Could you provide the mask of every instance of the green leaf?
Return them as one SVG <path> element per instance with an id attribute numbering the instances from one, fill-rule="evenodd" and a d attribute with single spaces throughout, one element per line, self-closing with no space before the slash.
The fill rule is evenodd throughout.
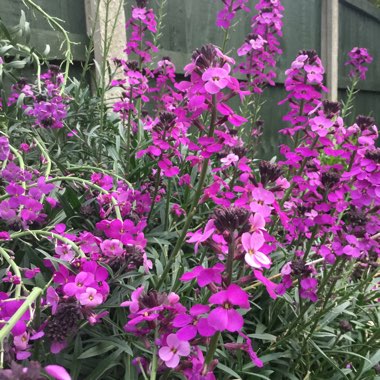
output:
<path id="1" fill-rule="evenodd" d="M 256 334 L 251 334 L 247 335 L 251 338 L 252 338 L 260 340 L 272 341 L 276 341 L 277 337 L 274 335 L 265 333 L 259 334 L 260 333 Z"/>
<path id="2" fill-rule="evenodd" d="M 115 348 L 115 346 L 111 344 L 100 344 L 95 346 L 94 346 L 82 353 L 78 358 L 79 359 L 84 359 L 100 355 L 105 353 Z"/>
<path id="3" fill-rule="evenodd" d="M 230 368 L 220 363 L 217 365 L 217 369 L 218 368 L 224 372 L 234 377 L 234 379 L 237 379 L 242 380 L 242 378 L 234 371 Z"/>
<path id="4" fill-rule="evenodd" d="M 107 377 L 102 377 L 108 370 L 116 366 L 120 365 L 119 359 L 123 351 L 122 349 L 119 349 L 99 362 L 97 366 L 95 368 L 85 380 L 97 380 L 104 379 Z"/>

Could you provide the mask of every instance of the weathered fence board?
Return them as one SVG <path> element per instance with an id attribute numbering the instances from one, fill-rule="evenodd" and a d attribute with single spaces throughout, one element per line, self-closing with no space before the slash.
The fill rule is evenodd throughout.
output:
<path id="1" fill-rule="evenodd" d="M 282 0 L 285 10 L 282 46 L 284 53 L 279 60 L 278 67 L 277 88 L 268 89 L 265 104 L 262 111 L 262 116 L 265 121 L 265 143 L 261 148 L 260 155 L 267 157 L 272 156 L 281 140 L 278 130 L 284 127 L 282 116 L 287 110 L 286 106 L 277 107 L 277 102 L 284 97 L 283 83 L 285 70 L 290 64 L 300 49 L 315 49 L 321 54 L 321 12 L 322 0 Z M 379 43 L 380 33 L 380 10 L 376 8 L 367 0 L 340 0 L 339 13 L 340 20 L 339 33 L 339 95 L 341 99 L 344 95 L 344 90 L 348 82 L 346 78 L 349 69 L 344 66 L 347 52 L 354 46 L 366 47 L 374 57 L 374 63 L 370 66 L 366 81 L 358 84 L 362 91 L 356 101 L 357 113 L 367 114 L 372 113 L 380 122 L 380 47 Z M 221 1 L 213 0 L 167 0 L 166 15 L 164 22 L 163 36 L 160 42 L 162 56 L 170 56 L 176 65 L 178 73 L 183 73 L 183 68 L 189 61 L 193 50 L 208 42 L 222 45 L 223 36 L 215 25 L 216 13 L 221 7 Z M 41 50 L 48 43 L 52 50 L 50 55 L 52 59 L 62 59 L 63 55 L 60 46 L 63 37 L 56 32 L 38 15 L 26 9 L 21 0 L 0 0 L 0 15 L 7 25 L 13 25 L 18 22 L 21 8 L 25 10 L 32 29 L 32 43 Z M 36 0 L 48 13 L 63 20 L 72 40 L 79 43 L 73 47 L 75 61 L 84 60 L 86 39 L 84 0 Z M 250 20 L 253 15 L 240 12 L 237 22 L 232 31 L 227 49 L 233 51 L 240 45 L 250 30 Z M 133 0 L 127 0 L 125 9 L 128 15 Z M 158 1 L 150 0 L 156 10 Z M 250 5 L 252 9 L 257 1 L 251 0 Z"/>

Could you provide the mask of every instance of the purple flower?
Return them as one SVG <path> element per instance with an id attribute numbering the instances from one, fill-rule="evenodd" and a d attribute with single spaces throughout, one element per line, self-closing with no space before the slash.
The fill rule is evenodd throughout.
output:
<path id="1" fill-rule="evenodd" d="M 239 157 L 236 155 L 232 153 L 230 153 L 225 157 L 221 159 L 221 161 L 224 165 L 224 167 L 227 167 L 233 165 L 239 161 Z"/>
<path id="2" fill-rule="evenodd" d="M 70 282 L 65 285 L 63 289 L 66 295 L 71 296 L 77 296 L 77 297 L 82 293 L 86 291 L 86 287 L 91 285 L 94 281 L 94 275 L 91 273 L 84 272 L 80 272 L 75 278 L 74 282 Z"/>
<path id="3" fill-rule="evenodd" d="M 276 299 L 277 298 L 276 289 L 278 285 L 267 278 L 263 275 L 261 271 L 257 270 L 254 270 L 254 274 L 258 281 L 260 281 L 266 288 L 269 294 L 272 299 Z"/>
<path id="4" fill-rule="evenodd" d="M 66 369 L 58 365 L 49 365 L 45 367 L 45 370 L 48 375 L 53 377 L 56 380 L 71 380 L 71 376 L 69 374 L 66 370 Z"/>
<path id="5" fill-rule="evenodd" d="M 69 244 L 65 244 L 64 243 L 57 245 L 55 248 L 55 253 L 60 256 L 58 257 L 62 260 L 70 262 L 75 258 L 75 253 L 71 246 Z"/>
<path id="6" fill-rule="evenodd" d="M 269 206 L 272 205 L 275 201 L 275 199 L 273 193 L 261 187 L 257 187 L 252 190 L 252 196 L 253 200 L 250 204 L 251 211 L 255 212 L 256 213 L 260 213 L 264 218 L 269 216 L 271 213 L 272 208 Z"/>
<path id="7" fill-rule="evenodd" d="M 24 207 L 21 211 L 21 216 L 24 221 L 33 221 L 37 220 L 39 212 L 42 210 L 43 206 L 41 203 L 33 199 L 27 198 L 23 203 Z"/>
<path id="8" fill-rule="evenodd" d="M 104 255 L 111 257 L 120 256 L 122 256 L 125 251 L 124 250 L 120 241 L 121 240 L 115 239 L 110 239 L 108 240 L 104 240 L 100 245 L 100 247 Z"/>
<path id="9" fill-rule="evenodd" d="M 120 304 L 122 305 L 119 306 L 125 307 L 129 307 L 131 313 L 135 313 L 139 311 L 140 306 L 139 305 L 139 299 L 144 290 L 144 287 L 142 286 L 132 292 L 131 301 L 126 301 Z"/>
<path id="10" fill-rule="evenodd" d="M 181 340 L 187 341 L 191 340 L 196 337 L 197 333 L 202 336 L 208 337 L 214 335 L 215 329 L 210 326 L 208 322 L 207 318 L 199 316 L 208 312 L 210 308 L 205 305 L 197 304 L 190 308 L 189 314 L 179 314 L 174 318 L 173 323 L 174 327 L 180 328 L 177 332 L 177 337 Z"/>
<path id="11" fill-rule="evenodd" d="M 204 231 L 199 230 L 193 233 L 188 233 L 187 236 L 191 237 L 186 241 L 189 243 L 195 243 L 194 250 L 196 254 L 197 252 L 200 244 L 208 240 L 212 235 L 215 231 L 214 222 L 215 221 L 211 220 L 206 224 Z"/>
<path id="12" fill-rule="evenodd" d="M 300 292 L 300 296 L 305 299 L 309 299 L 313 302 L 315 302 L 318 300 L 317 291 L 317 287 L 318 283 L 317 279 L 313 278 L 305 278 L 301 280 L 300 284 L 301 288 Z"/>
<path id="13" fill-rule="evenodd" d="M 361 256 L 361 251 L 359 248 L 359 240 L 353 235 L 346 235 L 345 237 L 348 244 L 344 246 L 343 250 L 342 251 L 345 255 L 357 258 Z"/>
<path id="14" fill-rule="evenodd" d="M 312 131 L 317 133 L 320 137 L 325 137 L 329 132 L 330 128 L 334 125 L 334 121 L 327 118 L 323 116 L 318 116 L 310 120 L 310 124 L 311 128 Z"/>
<path id="15" fill-rule="evenodd" d="M 231 332 L 239 331 L 243 326 L 244 322 L 243 318 L 232 306 L 237 306 L 242 308 L 249 309 L 250 307 L 247 293 L 238 286 L 232 283 L 227 289 L 212 295 L 209 300 L 209 303 L 218 305 L 222 305 L 211 311 L 208 318 L 209 325 L 219 331 L 227 330 Z"/>
<path id="16" fill-rule="evenodd" d="M 366 78 L 366 73 L 368 69 L 364 64 L 369 64 L 373 61 L 373 57 L 369 54 L 366 48 L 355 47 L 348 53 L 349 59 L 344 65 L 351 65 L 352 68 L 349 74 L 352 78 L 358 77 L 363 80 L 367 79 Z"/>
<path id="17" fill-rule="evenodd" d="M 9 143 L 8 138 L 2 136 L 1 138 L 0 136 L 0 160 L 4 161 L 4 160 L 8 159 L 8 157 L 10 153 Z"/>
<path id="18" fill-rule="evenodd" d="M 159 351 L 159 357 L 165 362 L 166 366 L 170 368 L 174 368 L 178 366 L 181 356 L 188 356 L 190 353 L 190 344 L 186 341 L 182 341 L 178 339 L 177 335 L 171 333 L 166 339 L 166 346 L 161 347 Z"/>
<path id="19" fill-rule="evenodd" d="M 207 82 L 205 85 L 205 90 L 211 94 L 215 94 L 227 86 L 229 82 L 229 78 L 230 66 L 226 64 L 223 68 L 217 67 L 210 67 L 203 73 L 202 78 L 203 81 Z"/>
<path id="20" fill-rule="evenodd" d="M 56 313 L 59 301 L 59 297 L 54 288 L 53 287 L 49 287 L 47 290 L 46 295 L 46 300 L 48 304 L 52 306 L 52 314 L 54 315 Z"/>
<path id="21" fill-rule="evenodd" d="M 89 307 L 95 307 L 101 304 L 103 300 L 103 299 L 102 295 L 97 292 L 97 290 L 91 287 L 87 287 L 85 292 L 84 292 L 79 295 L 79 301 L 81 305 Z"/>
<path id="22" fill-rule="evenodd" d="M 0 231 L 0 240 L 10 240 L 10 236 L 9 232 L 5 231 Z"/>
<path id="23" fill-rule="evenodd" d="M 224 265 L 218 262 L 214 267 L 210 268 L 204 268 L 203 266 L 199 266 L 195 267 L 192 271 L 184 273 L 180 279 L 180 280 L 185 282 L 190 281 L 196 278 L 199 286 L 203 287 L 213 282 L 217 284 L 221 284 L 222 279 L 221 274 L 224 269 Z"/>
<path id="24" fill-rule="evenodd" d="M 316 65 L 307 65 L 307 63 L 304 67 L 304 69 L 307 74 L 307 80 L 312 83 L 321 83 L 323 80 L 324 69 L 322 66 Z"/>

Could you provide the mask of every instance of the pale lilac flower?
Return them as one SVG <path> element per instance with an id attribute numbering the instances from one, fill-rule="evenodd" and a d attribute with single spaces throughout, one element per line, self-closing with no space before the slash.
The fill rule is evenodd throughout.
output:
<path id="1" fill-rule="evenodd" d="M 224 167 L 229 167 L 227 166 L 233 165 L 239 161 L 239 157 L 236 155 L 232 153 L 230 153 L 225 157 L 221 159 L 221 161 L 224 165 Z"/>
<path id="2" fill-rule="evenodd" d="M 95 307 L 101 304 L 103 300 L 103 296 L 99 293 L 98 294 L 97 290 L 91 287 L 87 287 L 85 292 L 81 293 L 79 296 L 79 301 L 81 305 L 91 307 Z"/>
<path id="3" fill-rule="evenodd" d="M 9 153 L 10 155 L 10 150 L 8 138 L 2 136 L 1 138 L 0 136 L 0 160 L 4 161 L 4 160 L 8 159 Z"/>
<path id="4" fill-rule="evenodd" d="M 120 256 L 124 253 L 124 250 L 121 241 L 117 239 L 107 239 L 109 240 L 104 240 L 101 244 L 100 242 L 100 247 L 104 255 L 111 257 Z"/>
<path id="5" fill-rule="evenodd" d="M 178 366 L 181 356 L 188 356 L 190 353 L 190 345 L 187 341 L 183 341 L 179 340 L 176 334 L 170 334 L 166 339 L 166 346 L 161 347 L 159 351 L 159 357 L 165 362 L 166 366 L 170 368 L 174 368 Z"/>
<path id="6" fill-rule="evenodd" d="M 323 116 L 318 116 L 310 120 L 310 122 L 311 130 L 316 133 L 321 137 L 325 137 L 329 132 L 331 127 L 334 125 L 334 121 Z"/>
<path id="7" fill-rule="evenodd" d="M 265 230 L 265 218 L 259 213 L 255 213 L 252 217 L 251 215 L 249 219 L 250 225 L 250 231 L 253 232 L 258 232 L 264 230 Z"/>
<path id="8" fill-rule="evenodd" d="M 208 93 L 213 94 L 217 93 L 228 85 L 229 81 L 229 65 L 225 65 L 223 68 L 217 67 L 210 67 L 203 73 L 202 78 L 203 81 L 207 82 L 205 85 L 205 89 Z"/>
<path id="9" fill-rule="evenodd" d="M 71 246 L 69 244 L 65 244 L 64 243 L 57 245 L 55 248 L 55 253 L 60 256 L 58 257 L 62 260 L 70 262 L 75 258 L 75 253 Z"/>
<path id="10" fill-rule="evenodd" d="M 255 233 L 251 234 L 247 232 L 243 234 L 241 239 L 243 247 L 246 253 L 245 256 L 245 260 L 248 265 L 254 268 L 260 269 L 263 268 L 270 268 L 271 261 L 269 257 L 263 253 L 259 251 L 266 241 L 261 233 Z"/>

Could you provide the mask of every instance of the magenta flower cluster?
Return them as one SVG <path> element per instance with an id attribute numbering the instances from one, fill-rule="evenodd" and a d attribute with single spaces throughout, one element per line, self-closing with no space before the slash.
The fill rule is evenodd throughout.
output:
<path id="1" fill-rule="evenodd" d="M 357 77 L 362 80 L 366 80 L 366 73 L 368 69 L 367 65 L 373 62 L 373 58 L 368 52 L 366 48 L 354 47 L 348 54 L 349 60 L 344 64 L 351 66 L 349 75 L 353 78 Z"/>
<path id="2" fill-rule="evenodd" d="M 269 85 L 273 86 L 276 76 L 275 69 L 277 57 L 283 53 L 280 47 L 280 42 L 278 38 L 282 36 L 282 21 L 284 8 L 279 0 L 260 0 L 256 7 L 258 14 L 253 16 L 251 22 L 251 33 L 246 37 L 246 41 L 237 51 L 238 56 L 246 58 L 238 67 L 239 71 L 247 77 L 247 81 L 246 86 L 254 93 L 261 93 L 264 86 Z"/>

